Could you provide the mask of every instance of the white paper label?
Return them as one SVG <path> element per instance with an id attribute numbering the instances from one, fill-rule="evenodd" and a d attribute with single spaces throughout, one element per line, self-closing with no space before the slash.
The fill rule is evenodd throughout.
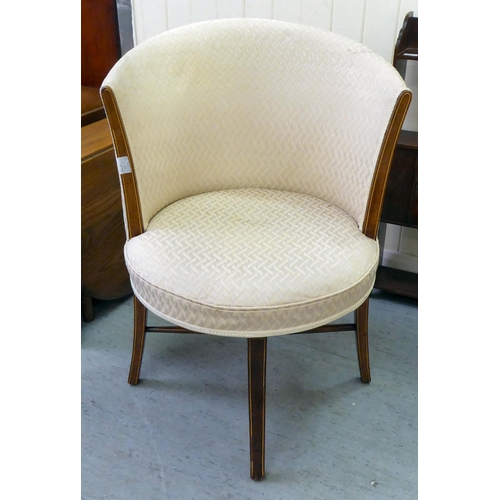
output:
<path id="1" fill-rule="evenodd" d="M 131 169 L 128 157 L 126 156 L 122 156 L 124 157 L 117 157 L 117 160 L 116 158 L 119 174 L 121 175 L 132 172 Z"/>

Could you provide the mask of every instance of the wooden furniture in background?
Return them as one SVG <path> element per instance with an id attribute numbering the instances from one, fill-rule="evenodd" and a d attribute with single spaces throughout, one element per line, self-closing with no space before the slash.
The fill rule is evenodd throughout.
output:
<path id="1" fill-rule="evenodd" d="M 93 320 L 92 298 L 108 300 L 124 297 L 132 293 L 123 255 L 123 247 L 125 243 L 125 234 L 122 211 L 120 189 L 115 157 L 107 120 L 104 119 L 81 128 L 81 257 L 82 311 L 84 322 Z"/>
<path id="2" fill-rule="evenodd" d="M 381 222 L 414 228 L 418 228 L 418 132 L 402 130 L 398 139 L 387 184 L 381 217 Z M 407 61 L 418 61 L 418 20 L 411 11 L 406 16 L 395 47 L 393 64 L 404 79 L 405 78 Z M 413 298 L 418 298 L 418 274 L 379 265 L 375 288 Z"/>
<path id="3" fill-rule="evenodd" d="M 404 79 L 406 74 L 407 61 L 418 61 L 418 17 L 414 17 L 413 12 L 409 12 L 405 17 L 395 47 L 393 59 L 393 64 Z"/>
<path id="4" fill-rule="evenodd" d="M 81 86 L 99 88 L 104 78 L 112 67 L 121 56 L 120 40 L 116 0 L 81 0 Z"/>
<path id="5" fill-rule="evenodd" d="M 105 118 L 105 114 L 102 102 L 100 97 L 98 88 L 81 86 L 81 127 L 85 126 Z"/>
<path id="6" fill-rule="evenodd" d="M 392 169 L 389 176 L 383 205 L 381 218 L 384 222 L 414 228 L 418 228 L 418 133 L 416 132 L 402 130 L 399 136 L 393 159 Z"/>
<path id="7" fill-rule="evenodd" d="M 82 115 L 81 122 L 81 127 L 105 118 L 104 109 L 99 94 L 100 85 L 109 71 L 121 56 L 121 48 L 116 0 L 81 0 L 81 111 Z"/>
<path id="8" fill-rule="evenodd" d="M 116 0 L 81 0 L 81 121 L 82 145 L 81 168 L 81 220 L 82 272 L 81 276 L 82 288 L 82 314 L 84 321 L 91 321 L 94 317 L 92 299 L 116 299 L 132 293 L 123 256 L 123 247 L 125 239 L 118 174 L 109 129 L 99 91 L 102 82 L 109 71 L 121 56 L 121 50 Z"/>

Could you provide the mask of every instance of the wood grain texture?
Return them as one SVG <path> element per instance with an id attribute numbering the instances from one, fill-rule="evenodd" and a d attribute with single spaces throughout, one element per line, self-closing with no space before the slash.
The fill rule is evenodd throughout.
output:
<path id="1" fill-rule="evenodd" d="M 355 311 L 356 327 L 356 344 L 361 381 L 364 383 L 369 383 L 371 379 L 369 356 L 368 331 L 369 321 L 369 298 Z"/>
<path id="2" fill-rule="evenodd" d="M 107 73 L 121 56 L 121 52 L 116 0 L 82 0 L 81 5 L 81 82 L 82 86 L 99 87 Z"/>
<path id="3" fill-rule="evenodd" d="M 248 381 L 249 415 L 250 453 L 250 477 L 255 480 L 262 480 L 265 476 L 265 425 L 266 393 L 266 368 L 267 346 L 267 338 L 249 338 L 247 341 L 248 357 Z"/>
<path id="4" fill-rule="evenodd" d="M 81 276 L 83 293 L 93 298 L 102 299 L 114 299 L 126 296 L 131 293 L 128 273 L 124 264 L 123 249 L 125 238 L 119 183 L 114 153 L 111 142 L 111 138 L 106 120 L 102 120 L 86 127 L 82 127 L 81 195 Z"/>
<path id="5" fill-rule="evenodd" d="M 142 212 L 139 200 L 136 180 L 134 172 L 134 166 L 121 117 L 119 113 L 113 92 L 108 87 L 104 87 L 101 94 L 113 135 L 113 143 L 115 150 L 116 157 L 128 157 L 132 172 L 122 175 L 121 179 L 123 190 L 123 195 L 126 212 L 127 226 L 127 237 L 131 238 L 143 232 L 144 228 L 142 221 Z"/>
<path id="6" fill-rule="evenodd" d="M 373 239 L 377 238 L 383 201 L 386 189 L 387 181 L 397 140 L 405 117 L 411 101 L 411 93 L 405 90 L 400 96 L 386 133 L 377 164 L 371 190 L 368 201 L 367 213 L 363 227 L 363 233 Z"/>
<path id="7" fill-rule="evenodd" d="M 131 385 L 136 385 L 139 381 L 140 372 L 146 337 L 147 309 L 134 295 L 134 334 L 132 354 L 129 372 L 128 383 Z"/>
<path id="8" fill-rule="evenodd" d="M 99 91 L 97 88 L 81 86 L 81 127 L 85 126 L 105 118 L 105 114 L 102 102 L 100 98 Z"/>
<path id="9" fill-rule="evenodd" d="M 104 151 L 112 148 L 112 139 L 107 120 L 104 119 L 87 126 L 81 129 L 81 155 L 82 161 L 86 161 L 91 157 Z"/>

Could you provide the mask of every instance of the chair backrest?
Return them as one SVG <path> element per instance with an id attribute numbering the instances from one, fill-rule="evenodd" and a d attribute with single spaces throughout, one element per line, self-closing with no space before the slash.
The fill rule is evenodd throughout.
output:
<path id="1" fill-rule="evenodd" d="M 260 19 L 229 19 L 191 24 L 153 37 L 127 53 L 113 68 L 103 82 L 101 92 L 119 156 L 128 156 L 139 202 L 137 216 L 144 230 L 155 214 L 169 204 L 183 198 L 209 191 L 247 187 L 256 187 L 297 192 L 315 196 L 338 206 L 350 214 L 361 228 L 366 221 L 373 181 L 398 102 L 406 95 L 403 118 L 411 97 L 405 84 L 395 69 L 381 57 L 360 43 L 313 27 Z M 390 159 L 401 123 L 400 119 L 388 153 Z"/>

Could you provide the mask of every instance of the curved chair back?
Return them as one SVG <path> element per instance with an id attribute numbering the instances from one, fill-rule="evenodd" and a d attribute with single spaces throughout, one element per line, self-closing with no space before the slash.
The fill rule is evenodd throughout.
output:
<path id="1" fill-rule="evenodd" d="M 114 67 L 104 81 L 101 90 L 123 174 L 131 174 L 127 185 L 123 185 L 128 214 L 128 238 L 144 231 L 152 217 L 166 206 L 180 199 L 205 192 L 245 187 L 264 188 L 308 194 L 332 203 L 350 214 L 365 233 L 375 238 L 388 168 L 394 147 L 411 95 L 397 71 L 380 56 L 361 44 L 316 28 L 264 19 L 229 19 L 192 24 L 161 34 L 130 50 Z"/>

